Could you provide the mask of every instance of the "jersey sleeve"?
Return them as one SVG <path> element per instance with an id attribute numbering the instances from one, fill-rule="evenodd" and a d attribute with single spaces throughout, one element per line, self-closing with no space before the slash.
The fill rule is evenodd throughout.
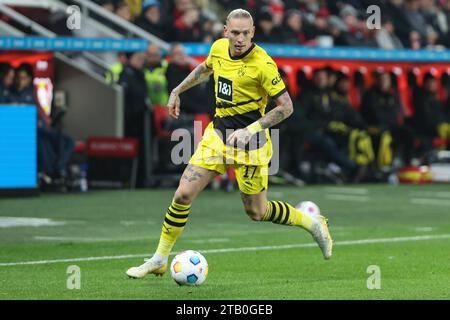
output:
<path id="1" fill-rule="evenodd" d="M 213 68 L 213 58 L 214 54 L 217 49 L 218 43 L 219 40 L 218 40 L 214 42 L 211 47 L 208 55 L 205 61 L 206 66 L 211 69 Z"/>
<path id="2" fill-rule="evenodd" d="M 263 63 L 261 67 L 261 84 L 264 89 L 270 97 L 275 98 L 286 92 L 286 88 L 284 83 L 279 73 L 278 68 L 276 64 L 272 59 L 268 57 Z"/>

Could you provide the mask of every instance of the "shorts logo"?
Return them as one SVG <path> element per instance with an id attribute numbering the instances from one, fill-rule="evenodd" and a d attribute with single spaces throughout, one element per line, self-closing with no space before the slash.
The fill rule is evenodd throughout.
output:
<path id="1" fill-rule="evenodd" d="M 233 101 L 233 85 L 232 81 L 227 79 L 220 76 L 218 78 L 218 91 L 217 89 L 218 94 L 218 98 L 231 102 Z"/>
<path id="2" fill-rule="evenodd" d="M 276 85 L 281 81 L 282 81 L 281 77 L 279 74 L 277 77 L 272 80 L 272 85 L 276 86 L 274 85 Z"/>

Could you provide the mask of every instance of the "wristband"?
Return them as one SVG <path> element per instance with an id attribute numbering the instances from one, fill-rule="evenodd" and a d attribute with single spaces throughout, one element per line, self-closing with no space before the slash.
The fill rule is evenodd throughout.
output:
<path id="1" fill-rule="evenodd" d="M 253 134 L 260 132 L 263 129 L 259 121 L 256 121 L 250 125 L 246 127 L 252 135 Z"/>

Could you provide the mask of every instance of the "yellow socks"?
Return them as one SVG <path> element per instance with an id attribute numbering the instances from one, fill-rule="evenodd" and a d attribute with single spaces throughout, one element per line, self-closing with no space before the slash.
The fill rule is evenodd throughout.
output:
<path id="1" fill-rule="evenodd" d="M 302 227 L 307 230 L 310 230 L 313 223 L 313 221 L 311 217 L 302 213 L 287 203 L 280 201 L 268 201 L 265 214 L 262 221 L 272 221 L 273 223 L 287 225 L 298 226 Z"/>
<path id="2" fill-rule="evenodd" d="M 163 257 L 167 257 L 172 249 L 178 237 L 184 229 L 186 222 L 187 222 L 190 208 L 190 205 L 185 205 L 176 203 L 174 199 L 171 204 L 166 213 L 164 221 L 162 226 L 162 230 L 158 247 L 156 251 L 156 254 Z"/>

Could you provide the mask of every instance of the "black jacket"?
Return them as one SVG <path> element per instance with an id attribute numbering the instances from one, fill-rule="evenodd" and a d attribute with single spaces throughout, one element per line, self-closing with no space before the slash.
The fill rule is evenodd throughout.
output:
<path id="1" fill-rule="evenodd" d="M 415 130 L 420 134 L 435 136 L 437 135 L 437 127 L 440 123 L 445 121 L 445 116 L 442 103 L 438 100 L 436 95 L 421 88 L 414 92 L 414 108 L 415 110 L 413 118 L 413 125 Z"/>
<path id="2" fill-rule="evenodd" d="M 365 93 L 362 100 L 361 108 L 361 112 L 365 121 L 366 121 L 368 125 L 377 127 L 383 130 L 391 130 L 401 125 L 404 118 L 402 104 L 398 93 L 393 90 L 389 92 L 382 92 L 378 87 L 374 86 Z"/>
<path id="3" fill-rule="evenodd" d="M 143 129 L 143 117 L 147 108 L 147 89 L 144 74 L 143 72 L 130 66 L 125 66 L 119 78 L 119 83 L 124 89 L 124 103 L 125 101 L 124 112 L 125 136 L 139 137 Z"/>

